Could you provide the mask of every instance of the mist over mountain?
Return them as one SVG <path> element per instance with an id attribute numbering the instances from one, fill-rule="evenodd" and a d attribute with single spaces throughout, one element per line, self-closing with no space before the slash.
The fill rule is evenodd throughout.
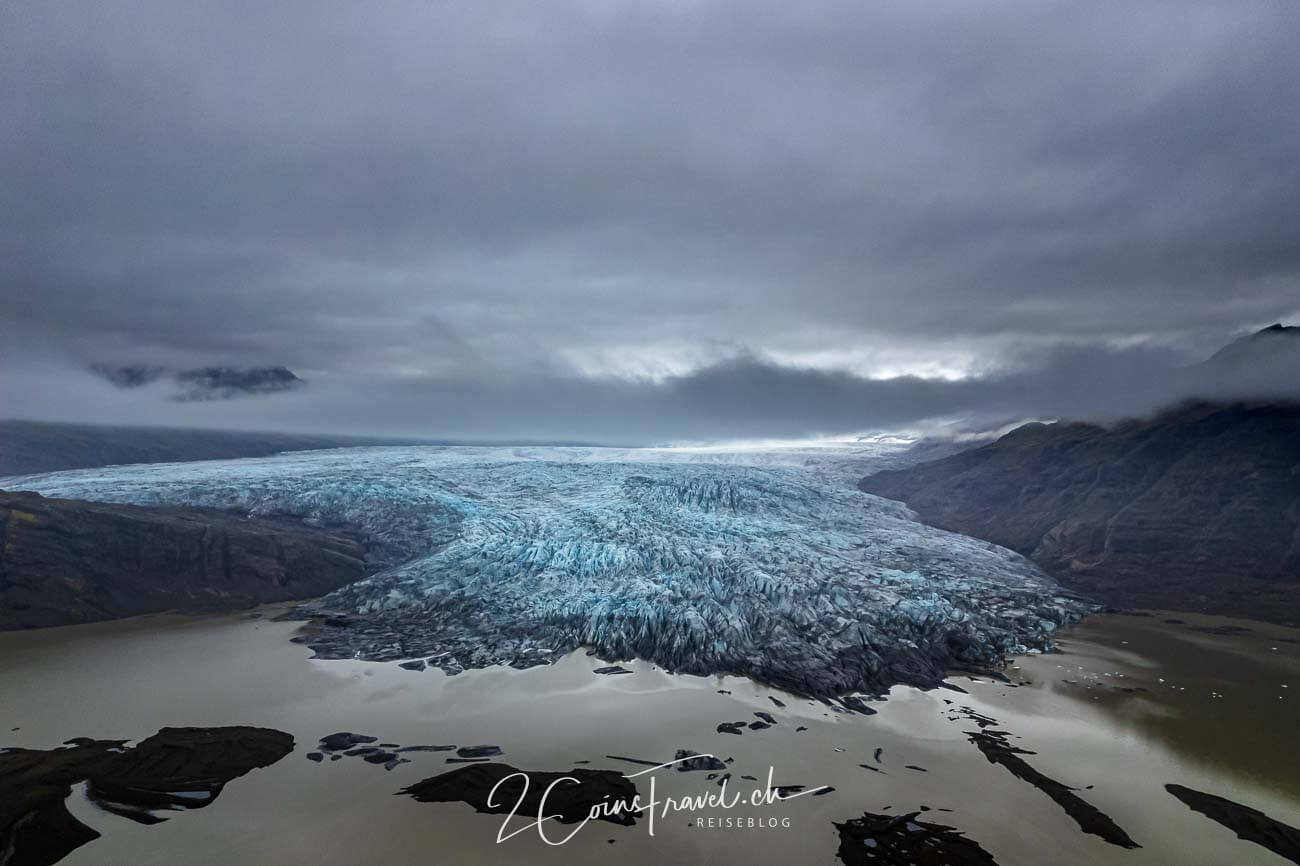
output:
<path id="1" fill-rule="evenodd" d="M 1030 557 L 1066 585 L 1119 606 L 1208 611 L 1285 622 L 1300 621 L 1300 404 L 1191 404 L 1108 427 L 1081 423 L 1027 424 L 986 445 L 914 466 L 877 472 L 859 481 L 861 490 L 905 502 L 931 525 L 993 541 Z"/>
<path id="2" fill-rule="evenodd" d="M 234 371 L 205 368 L 183 377 L 147 368 L 117 369 L 114 379 L 136 387 L 119 388 L 98 374 L 60 363 L 11 365 L 0 370 L 0 392 L 6 416 L 41 420 L 351 435 L 545 441 L 597 441 L 621 444 L 855 434 L 871 430 L 916 428 L 989 429 L 1013 420 L 1063 418 L 1103 422 L 1147 414 L 1186 400 L 1300 400 L 1300 364 L 1295 364 L 1296 328 L 1275 328 L 1242 338 L 1209 359 L 1159 346 L 1108 347 L 1056 345 L 1017 356 L 1002 366 L 961 378 L 906 376 L 870 378 L 843 371 L 796 367 L 753 354 L 736 355 L 689 372 L 658 378 L 583 376 L 539 370 L 504 377 L 420 376 L 376 380 L 357 374 L 313 376 L 310 387 L 299 387 L 296 375 L 275 368 Z M 216 399 L 266 394 L 264 399 Z"/>
<path id="3" fill-rule="evenodd" d="M 235 399 L 241 397 L 280 392 L 304 386 L 305 382 L 285 367 L 245 368 L 211 367 L 183 370 L 172 370 L 156 366 L 92 364 L 89 369 L 119 388 L 136 388 L 164 382 L 171 386 L 166 393 L 166 399 L 180 402 Z"/>
<path id="4" fill-rule="evenodd" d="M 21 421 L 0 421 L 0 475 L 15 475 L 108 465 L 261 457 L 283 452 L 372 445 L 417 444 L 414 440 L 367 437 L 363 438 L 334 436 L 126 426 L 113 426 Z"/>

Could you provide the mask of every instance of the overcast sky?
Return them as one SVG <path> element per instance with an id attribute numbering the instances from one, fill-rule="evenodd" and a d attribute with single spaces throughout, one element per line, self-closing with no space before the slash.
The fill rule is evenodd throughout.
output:
<path id="1" fill-rule="evenodd" d="M 1101 2 L 570 2 L 76 2 L 9 0 L 0 18 L 0 416 L 475 436 L 649 439 L 842 433 L 942 416 L 1095 412 L 1148 371 L 1202 358 L 1242 331 L 1300 317 L 1300 6 L 1280 0 Z M 312 384 L 299 393 L 200 406 L 168 402 L 153 391 L 121 392 L 82 371 L 91 363 L 286 365 Z M 1123 412 L 1152 396 L 1146 384 L 1109 408 Z"/>

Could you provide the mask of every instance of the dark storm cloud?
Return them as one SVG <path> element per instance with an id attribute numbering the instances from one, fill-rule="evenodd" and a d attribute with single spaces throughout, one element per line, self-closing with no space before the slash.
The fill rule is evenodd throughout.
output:
<path id="1" fill-rule="evenodd" d="M 254 426 L 429 427 L 428 433 L 581 435 L 584 422 L 610 436 L 782 435 L 964 412 L 1045 407 L 1071 378 L 1055 366 L 1070 351 L 1086 351 L 1101 370 L 1087 379 L 1112 384 L 1107 360 L 1170 347 L 1205 356 L 1237 330 L 1293 316 L 1300 307 L 1300 202 L 1299 12 L 1272 0 L 1124 3 L 629 3 L 321 3 L 12 2 L 0 9 L 0 337 L 7 413 L 92 417 L 99 400 L 71 373 L 40 395 L 23 383 L 88 362 L 286 364 L 314 382 L 287 404 L 258 401 L 232 412 Z M 866 382 L 853 375 L 937 366 L 976 380 Z M 1131 389 L 1097 385 L 1096 411 L 1125 404 Z"/>

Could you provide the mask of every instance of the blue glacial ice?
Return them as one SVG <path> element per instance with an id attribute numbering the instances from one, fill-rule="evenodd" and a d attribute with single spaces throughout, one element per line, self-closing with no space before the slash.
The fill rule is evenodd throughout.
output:
<path id="1" fill-rule="evenodd" d="M 856 491 L 852 482 L 893 453 L 863 448 L 778 450 L 412 447 L 339 449 L 255 459 L 110 467 L 0 480 L 0 487 L 112 502 L 206 506 L 360 528 L 370 541 L 373 574 L 318 601 L 316 610 L 336 614 L 307 638 L 319 656 L 386 660 L 425 657 L 448 673 L 495 664 L 540 665 L 583 645 L 609 661 L 641 657 L 678 672 L 741 674 L 804 694 L 823 696 L 884 689 L 897 681 L 931 686 L 951 666 L 986 667 L 1008 653 L 1048 649 L 1055 629 L 1086 610 L 1025 558 L 991 544 L 919 524 L 903 505 Z"/>

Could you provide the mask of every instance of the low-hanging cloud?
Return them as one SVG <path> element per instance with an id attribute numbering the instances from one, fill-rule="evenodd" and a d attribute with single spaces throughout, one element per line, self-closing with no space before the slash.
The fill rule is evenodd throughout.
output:
<path id="1" fill-rule="evenodd" d="M 873 380 L 842 372 L 788 367 L 746 354 L 682 375 L 658 380 L 559 376 L 543 373 L 497 378 L 418 378 L 403 380 L 324 379 L 296 391 L 217 402 L 174 402 L 163 385 L 122 391 L 82 369 L 40 364 L 0 374 L 0 397 L 15 415 L 49 420 L 403 436 L 484 441 L 556 440 L 628 444 L 657 444 L 686 441 L 853 435 L 869 431 L 908 429 L 987 429 L 1017 418 L 1062 418 L 1107 421 L 1147 413 L 1186 399 L 1300 399 L 1300 367 L 1295 346 L 1278 364 L 1220 369 L 1204 364 L 1188 365 L 1183 355 L 1166 350 L 1057 347 L 1025 359 L 1011 371 L 957 381 L 913 377 Z"/>
<path id="2" fill-rule="evenodd" d="M 191 5 L 142 0 L 81 4 L 17 0 L 0 10 L 0 364 L 5 388 L 0 415 L 100 419 L 131 414 L 172 424 L 648 439 L 844 430 L 952 413 L 1075 414 L 1142 405 L 1185 391 L 1175 375 L 1133 373 L 1207 355 L 1237 333 L 1296 315 L 1300 268 L 1300 112 L 1293 91 L 1300 74 L 1300 17 L 1273 0 L 1064 3 L 756 2 L 366 3 L 365 10 L 307 2 Z M 104 390 L 77 371 L 89 364 L 286 366 L 313 383 L 300 394 L 183 410 Z M 1078 374 L 1071 352 L 1091 353 L 1095 376 Z"/>

